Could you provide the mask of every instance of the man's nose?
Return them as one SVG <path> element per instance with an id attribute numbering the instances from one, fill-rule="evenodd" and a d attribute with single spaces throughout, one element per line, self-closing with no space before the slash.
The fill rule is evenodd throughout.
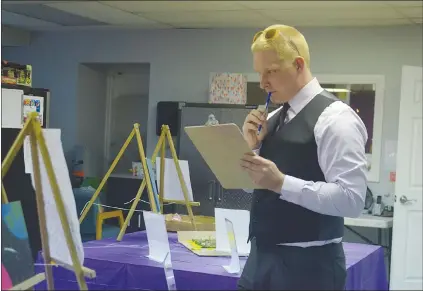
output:
<path id="1" fill-rule="evenodd" d="M 269 87 L 269 86 L 268 82 L 266 78 L 262 76 L 260 80 L 260 88 L 264 90 Z"/>

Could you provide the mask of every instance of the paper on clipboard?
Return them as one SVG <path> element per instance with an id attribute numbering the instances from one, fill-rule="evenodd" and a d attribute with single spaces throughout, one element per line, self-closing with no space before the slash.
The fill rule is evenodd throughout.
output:
<path id="1" fill-rule="evenodd" d="M 236 124 L 223 124 L 211 126 L 193 126 L 185 127 L 185 131 L 203 158 L 219 181 L 223 188 L 228 189 L 260 189 L 261 187 L 257 185 L 252 181 L 247 172 L 243 171 L 240 165 L 241 158 L 247 153 L 254 154 L 244 139 L 240 129 Z"/>

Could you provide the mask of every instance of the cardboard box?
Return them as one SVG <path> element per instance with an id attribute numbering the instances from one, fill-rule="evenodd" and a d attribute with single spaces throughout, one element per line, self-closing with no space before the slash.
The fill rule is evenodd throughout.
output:
<path id="1" fill-rule="evenodd" d="M 6 84 L 21 85 L 29 87 L 32 87 L 32 65 L 22 65 L 15 63 L 8 62 L 3 60 L 2 63 L 2 83 Z"/>

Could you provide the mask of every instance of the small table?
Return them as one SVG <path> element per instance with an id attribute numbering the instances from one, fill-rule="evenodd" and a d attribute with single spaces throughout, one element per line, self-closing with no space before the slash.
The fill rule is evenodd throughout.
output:
<path id="1" fill-rule="evenodd" d="M 366 242 L 370 244 L 377 245 L 381 246 L 387 250 L 388 262 L 388 270 L 390 270 L 392 244 L 393 217 L 374 216 L 369 214 L 364 214 L 357 218 L 344 218 L 344 223 L 345 227 L 358 236 Z M 358 227 L 377 228 L 378 232 L 378 238 L 377 243 L 373 242 L 372 240 L 353 229 L 352 228 L 353 226 Z M 382 245 L 382 231 L 388 231 L 388 241 L 387 245 Z"/>
<path id="2" fill-rule="evenodd" d="M 162 264 L 150 260 L 146 257 L 149 252 L 148 244 L 145 232 L 136 232 L 124 235 L 122 242 L 118 242 L 113 238 L 106 239 L 84 243 L 84 251 L 85 255 L 84 266 L 96 271 L 97 277 L 93 279 L 86 279 L 89 290 L 167 290 L 164 270 Z M 169 239 L 176 286 L 180 290 L 236 290 L 239 275 L 227 273 L 222 266 L 229 263 L 229 257 L 199 257 L 178 243 L 176 233 L 169 233 Z M 382 247 L 368 244 L 343 243 L 346 259 L 347 275 L 346 290 L 388 290 L 388 285 Z M 58 267 L 53 271 L 56 290 L 77 290 L 75 276 L 71 271 Z M 42 260 L 39 256 L 36 267 L 36 273 L 43 272 Z M 46 282 L 44 281 L 36 286 L 35 290 L 46 290 Z M 241 266 L 245 264 L 246 258 L 240 258 Z"/>

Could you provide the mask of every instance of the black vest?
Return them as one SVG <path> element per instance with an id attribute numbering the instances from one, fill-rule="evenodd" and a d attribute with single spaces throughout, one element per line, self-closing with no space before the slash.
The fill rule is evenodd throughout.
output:
<path id="1" fill-rule="evenodd" d="M 255 236 L 257 245 L 274 245 L 282 243 L 305 242 L 327 240 L 342 237 L 344 229 L 344 219 L 340 217 L 324 215 L 318 213 L 281 199 L 280 194 L 272 191 L 258 189 L 254 191 L 250 217 L 250 232 L 249 239 Z M 314 97 L 298 114 L 278 131 L 275 130 L 279 121 L 281 110 L 268 120 L 268 134 L 264 140 L 260 152 L 261 156 L 274 162 L 282 173 L 308 181 L 326 181 L 318 162 L 317 147 L 314 134 L 314 127 L 321 113 L 332 103 L 339 100 L 327 91 L 323 91 L 322 93 Z M 326 149 L 330 151 L 336 149 Z"/>

